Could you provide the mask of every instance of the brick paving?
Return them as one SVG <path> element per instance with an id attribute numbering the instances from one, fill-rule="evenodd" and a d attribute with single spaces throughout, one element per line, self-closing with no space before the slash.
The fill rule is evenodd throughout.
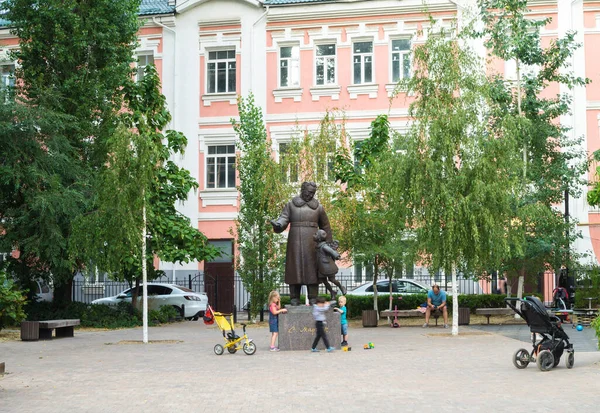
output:
<path id="1" fill-rule="evenodd" d="M 529 348 L 530 344 L 504 335 L 461 326 L 461 336 L 453 337 L 443 328 L 400 327 L 350 328 L 350 342 L 353 347 L 351 352 L 315 353 L 304 351 L 272 353 L 268 351 L 269 333 L 266 327 L 248 328 L 249 335 L 258 344 L 258 351 L 252 357 L 241 353 L 216 356 L 212 347 L 222 340 L 218 329 L 196 322 L 185 322 L 150 329 L 149 340 L 169 340 L 154 344 L 118 344 L 126 340 L 141 340 L 141 329 L 94 332 L 75 332 L 75 337 L 50 341 L 30 342 L 11 341 L 0 343 L 0 360 L 5 361 L 7 374 L 0 379 L 0 413 L 58 412 L 211 412 L 271 412 L 277 410 L 295 412 L 389 412 L 547 412 L 562 411 L 597 412 L 600 405 L 600 351 L 576 351 L 574 369 L 567 370 L 563 359 L 557 368 L 547 373 L 540 372 L 534 364 L 520 371 L 512 365 L 511 356 L 520 347 Z M 371 341 L 376 345 L 373 350 L 362 350 L 362 344 Z"/>

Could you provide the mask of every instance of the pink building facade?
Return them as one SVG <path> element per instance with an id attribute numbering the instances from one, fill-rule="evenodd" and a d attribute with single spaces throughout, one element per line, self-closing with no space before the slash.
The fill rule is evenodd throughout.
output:
<path id="1" fill-rule="evenodd" d="M 429 25 L 428 13 L 433 14 L 440 25 L 449 28 L 455 20 L 460 24 L 467 8 L 475 4 L 474 0 L 418 0 L 323 1 L 315 0 L 144 0 L 139 16 L 143 23 L 136 52 L 139 66 L 155 62 L 161 76 L 163 88 L 173 119 L 169 127 L 183 132 L 189 141 L 185 156 L 175 161 L 190 170 L 199 183 L 199 190 L 189 195 L 188 201 L 178 207 L 211 241 L 233 256 L 235 248 L 231 233 L 238 210 L 235 169 L 236 137 L 230 121 L 237 116 L 236 98 L 252 93 L 263 112 L 274 155 L 302 129 L 315 129 L 327 110 L 343 110 L 349 140 L 362 140 L 368 136 L 370 122 L 379 114 L 387 113 L 393 128 L 401 132 L 408 128 L 408 107 L 411 98 L 402 93 L 390 101 L 396 82 L 411 74 L 410 50 L 425 40 L 417 31 Z M 542 41 L 546 44 L 572 30 L 577 31 L 576 40 L 583 45 L 574 56 L 571 69 L 578 75 L 592 79 L 591 85 L 570 91 L 551 88 L 544 93 L 571 93 L 573 115 L 559 120 L 572 128 L 573 136 L 584 136 L 585 149 L 590 153 L 600 148 L 600 60 L 595 56 L 596 46 L 600 47 L 600 0 L 530 0 L 531 19 L 551 17 L 552 21 L 542 30 Z M 594 262 L 600 253 L 600 212 L 585 204 L 586 187 L 581 199 L 570 199 L 569 212 L 578 221 L 582 237 L 576 244 L 577 251 L 590 253 Z M 182 265 L 161 262 L 160 266 L 173 279 L 216 269 L 233 273 L 233 258 L 222 258 L 217 262 Z M 4 82 L 9 82 L 10 63 L 6 51 L 18 44 L 6 28 L 0 31 L 0 66 Z M 514 63 L 495 60 L 487 70 L 503 73 L 509 79 L 514 76 Z M 487 53 L 481 44 L 474 44 L 483 60 Z"/>

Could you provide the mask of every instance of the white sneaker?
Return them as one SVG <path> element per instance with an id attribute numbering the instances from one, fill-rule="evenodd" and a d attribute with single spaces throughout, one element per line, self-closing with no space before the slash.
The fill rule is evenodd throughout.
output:
<path id="1" fill-rule="evenodd" d="M 424 323 L 422 327 L 424 328 L 428 328 L 428 323 Z"/>
<path id="2" fill-rule="evenodd" d="M 447 329 L 448 328 L 449 328 L 448 324 L 444 324 L 443 328 Z"/>

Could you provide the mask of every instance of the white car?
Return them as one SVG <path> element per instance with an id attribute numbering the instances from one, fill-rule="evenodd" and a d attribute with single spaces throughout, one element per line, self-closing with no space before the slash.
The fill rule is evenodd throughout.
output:
<path id="1" fill-rule="evenodd" d="M 38 301 L 43 301 L 52 302 L 53 298 L 53 292 L 52 287 L 43 280 L 39 279 L 34 282 L 35 295 Z"/>
<path id="2" fill-rule="evenodd" d="M 428 288 L 410 279 L 392 279 L 392 294 L 427 294 L 429 290 Z M 368 282 L 348 292 L 348 295 L 373 295 L 373 282 Z M 378 294 L 389 294 L 389 279 L 384 279 L 377 282 L 377 288 Z"/>
<path id="3" fill-rule="evenodd" d="M 147 283 L 148 295 L 148 309 L 158 310 L 162 306 L 169 305 L 174 307 L 183 318 L 196 320 L 204 315 L 208 304 L 208 299 L 206 293 L 197 293 L 190 289 L 185 287 L 173 284 L 153 283 Z M 92 304 L 97 304 L 116 305 L 121 302 L 126 302 L 131 303 L 132 299 L 132 295 L 135 287 L 126 290 L 116 296 L 103 298 L 92 301 Z M 141 307 L 142 299 L 142 285 L 140 285 L 138 295 L 138 306 Z"/>

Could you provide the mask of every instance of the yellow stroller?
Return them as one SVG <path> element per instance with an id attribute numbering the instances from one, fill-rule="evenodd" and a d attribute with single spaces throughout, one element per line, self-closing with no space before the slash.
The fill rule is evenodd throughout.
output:
<path id="1" fill-rule="evenodd" d="M 249 339 L 246 333 L 246 324 L 241 323 L 244 333 L 242 337 L 240 337 L 235 333 L 234 328 L 233 318 L 232 314 L 228 314 L 216 312 L 213 311 L 212 307 L 208 306 L 203 318 L 205 324 L 210 325 L 216 322 L 223 335 L 225 341 L 225 345 L 217 344 L 214 347 L 214 351 L 216 355 L 223 355 L 225 347 L 229 353 L 233 354 L 242 349 L 246 355 L 253 355 L 256 351 L 256 346 L 251 339 Z"/>

